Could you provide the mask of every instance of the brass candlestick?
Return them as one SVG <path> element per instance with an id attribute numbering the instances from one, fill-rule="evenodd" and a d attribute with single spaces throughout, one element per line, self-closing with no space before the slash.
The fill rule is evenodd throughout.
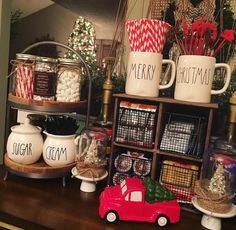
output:
<path id="1" fill-rule="evenodd" d="M 115 61 L 115 57 L 107 57 L 105 58 L 104 59 L 104 63 L 106 63 L 106 79 L 103 85 L 103 95 L 101 113 L 101 120 L 96 122 L 98 124 L 104 127 L 105 126 L 111 126 L 111 121 L 109 121 L 109 111 L 111 102 L 112 92 L 112 79 L 111 81 L 112 73 L 112 69 Z"/>
<path id="2" fill-rule="evenodd" d="M 230 111 L 228 119 L 229 124 L 228 128 L 227 137 L 227 141 L 228 143 L 232 143 L 234 141 L 235 135 L 234 136 L 235 132 L 236 118 L 236 92 L 234 92 L 230 99 Z"/>

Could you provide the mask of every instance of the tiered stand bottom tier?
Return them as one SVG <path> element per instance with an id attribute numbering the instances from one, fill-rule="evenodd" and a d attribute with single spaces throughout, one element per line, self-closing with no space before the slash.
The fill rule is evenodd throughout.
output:
<path id="1" fill-rule="evenodd" d="M 70 175 L 71 173 L 71 169 L 77 164 L 75 163 L 69 164 L 65 166 L 61 167 L 52 167 L 46 164 L 42 159 L 37 162 L 33 164 L 27 165 L 20 164 L 13 161 L 9 158 L 7 154 L 5 154 L 4 157 L 4 163 L 6 172 L 5 175 L 4 180 L 8 179 L 7 178 L 9 173 L 24 177 L 38 179 L 47 179 L 58 178 L 62 178 L 62 184 L 64 188 L 66 185 L 66 176 Z"/>

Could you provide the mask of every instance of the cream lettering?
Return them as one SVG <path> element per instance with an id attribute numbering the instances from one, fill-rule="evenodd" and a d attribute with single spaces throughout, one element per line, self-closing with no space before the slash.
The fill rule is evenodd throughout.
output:
<path id="1" fill-rule="evenodd" d="M 67 150 L 66 148 L 58 147 L 57 148 L 52 146 L 47 146 L 46 150 L 46 154 L 45 154 L 47 159 L 50 160 L 61 160 L 61 158 L 64 158 L 64 160 L 67 160 Z"/>

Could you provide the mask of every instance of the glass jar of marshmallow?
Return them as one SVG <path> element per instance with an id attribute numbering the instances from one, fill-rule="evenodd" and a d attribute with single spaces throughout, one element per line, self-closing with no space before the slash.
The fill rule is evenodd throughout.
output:
<path id="1" fill-rule="evenodd" d="M 56 77 L 57 69 L 57 59 L 47 57 L 43 57 L 37 56 L 35 65 L 34 80 L 34 94 L 33 99 L 36 100 L 54 101 L 55 99 L 56 87 L 57 75 Z"/>
<path id="2" fill-rule="evenodd" d="M 65 102 L 79 102 L 80 100 L 80 93 L 82 81 L 82 73 L 80 65 L 80 63 L 78 60 L 63 58 L 59 58 L 58 61 L 58 71 L 57 80 L 56 97 L 56 101 Z"/>

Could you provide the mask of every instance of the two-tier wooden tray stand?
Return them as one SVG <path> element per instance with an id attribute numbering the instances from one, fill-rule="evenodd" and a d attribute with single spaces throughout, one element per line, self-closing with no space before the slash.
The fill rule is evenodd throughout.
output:
<path id="1" fill-rule="evenodd" d="M 77 55 L 80 60 L 84 66 L 87 73 L 88 79 L 88 93 L 87 100 L 81 101 L 77 103 L 66 102 L 46 101 L 41 101 L 30 99 L 26 99 L 20 98 L 15 96 L 10 93 L 8 94 L 7 109 L 6 120 L 5 137 L 8 138 L 10 131 L 10 127 L 14 124 L 10 124 L 16 119 L 16 111 L 19 109 L 32 112 L 32 111 L 37 112 L 48 114 L 59 114 L 78 113 L 87 106 L 87 111 L 86 116 L 85 127 L 88 127 L 89 123 L 90 110 L 91 96 L 91 89 L 92 85 L 90 72 L 87 65 L 78 53 L 71 48 L 61 43 L 56 42 L 52 41 L 41 41 L 33 44 L 21 52 L 25 53 L 36 46 L 48 44 L 59 46 L 69 50 Z M 20 164 L 15 162 L 8 158 L 7 154 L 5 154 L 4 159 L 5 173 L 4 180 L 6 180 L 9 174 L 9 173 L 24 177 L 39 179 L 62 178 L 62 184 L 64 188 L 66 185 L 66 176 L 71 174 L 71 169 L 75 166 L 76 162 L 62 167 L 52 167 L 47 165 L 42 159 L 37 162 L 33 164 L 27 165 Z"/>

